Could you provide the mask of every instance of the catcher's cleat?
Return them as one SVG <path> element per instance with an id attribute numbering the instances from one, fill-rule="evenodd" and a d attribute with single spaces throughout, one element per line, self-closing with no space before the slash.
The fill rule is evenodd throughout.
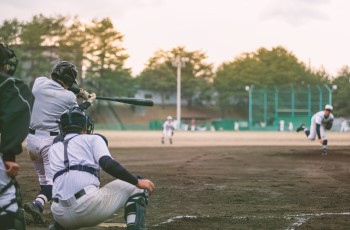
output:
<path id="1" fill-rule="evenodd" d="M 56 219 L 52 219 L 51 223 L 50 224 L 48 229 L 51 230 L 65 230 L 65 228 L 60 225 L 57 221 L 54 220 Z"/>
<path id="2" fill-rule="evenodd" d="M 174 144 L 173 143 L 172 139 L 169 140 L 170 144 Z"/>
<path id="3" fill-rule="evenodd" d="M 26 212 L 30 214 L 33 218 L 33 222 L 37 224 L 44 224 L 45 222 L 44 218 L 43 217 L 42 212 L 37 205 L 36 205 L 32 202 L 26 202 L 23 207 Z"/>
<path id="4" fill-rule="evenodd" d="M 305 128 L 305 124 L 301 124 L 296 130 L 298 132 L 303 131 Z"/>

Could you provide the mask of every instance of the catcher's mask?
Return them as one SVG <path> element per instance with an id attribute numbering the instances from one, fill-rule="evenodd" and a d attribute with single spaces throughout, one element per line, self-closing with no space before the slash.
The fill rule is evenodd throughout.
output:
<path id="1" fill-rule="evenodd" d="M 0 43 L 0 66 L 8 65 L 7 66 L 7 71 L 6 73 L 12 76 L 15 73 L 18 62 L 17 56 L 16 56 L 14 51 L 7 46 L 7 45 Z"/>
<path id="2" fill-rule="evenodd" d="M 78 70 L 76 66 L 73 64 L 67 61 L 61 61 L 55 65 L 52 70 L 51 74 L 51 78 L 54 80 L 60 80 L 70 87 L 74 84 L 78 84 L 77 80 L 76 79 L 78 74 Z"/>
<path id="3" fill-rule="evenodd" d="M 62 114 L 59 121 L 61 132 L 64 135 L 71 133 L 81 133 L 84 128 L 86 127 L 87 133 L 89 134 L 93 133 L 94 126 L 94 122 L 93 121 L 83 110 L 78 107 L 71 107 Z"/>

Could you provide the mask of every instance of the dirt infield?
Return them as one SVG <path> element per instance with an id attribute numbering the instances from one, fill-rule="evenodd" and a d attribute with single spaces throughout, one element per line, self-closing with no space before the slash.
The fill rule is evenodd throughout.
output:
<path id="1" fill-rule="evenodd" d="M 150 200 L 147 210 L 147 229 L 344 229 L 348 229 L 350 225 L 350 151 L 350 134 L 329 133 L 329 152 L 327 157 L 321 157 L 321 145 L 316 142 L 309 142 L 303 134 L 270 132 L 205 132 L 201 133 L 181 132 L 175 133 L 173 145 L 160 143 L 160 132 L 100 132 L 107 136 L 110 142 L 110 150 L 113 156 L 133 173 L 143 175 L 153 180 L 156 185 L 156 190 Z M 37 179 L 28 156 L 24 152 L 18 159 L 22 167 L 18 178 L 25 201 L 31 200 L 39 189 Z M 104 225 L 88 229 L 106 229 L 102 226 L 114 226 L 107 229 L 125 229 L 115 225 L 123 223 L 123 209 Z M 45 229 L 46 225 L 36 225 L 29 223 L 26 229 Z M 112 179 L 109 175 L 102 173 L 101 183 L 104 184 Z M 45 211 L 46 220 L 50 221 L 49 204 Z"/>

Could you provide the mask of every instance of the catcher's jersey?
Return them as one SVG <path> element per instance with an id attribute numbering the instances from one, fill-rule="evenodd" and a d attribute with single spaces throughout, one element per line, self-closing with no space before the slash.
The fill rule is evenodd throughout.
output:
<path id="1" fill-rule="evenodd" d="M 163 130 L 169 131 L 170 130 L 174 130 L 175 128 L 174 123 L 167 120 L 167 121 L 164 122 L 163 126 Z"/>
<path id="2" fill-rule="evenodd" d="M 69 134 L 65 136 L 65 139 L 73 138 L 68 143 L 67 151 L 69 163 L 70 166 L 79 165 L 87 166 L 98 170 L 100 169 L 99 160 L 102 156 L 111 156 L 107 146 L 101 136 L 88 134 Z M 53 185 L 52 197 L 63 199 L 67 199 L 80 190 L 89 185 L 100 186 L 100 181 L 96 176 L 87 172 L 75 170 L 71 170 L 57 177 L 54 182 Z M 49 151 L 50 169 L 48 173 L 48 177 L 51 178 L 59 171 L 65 169 L 64 160 L 64 146 L 63 142 L 57 142 L 52 145 Z"/>
<path id="3" fill-rule="evenodd" d="M 51 132 L 59 132 L 59 127 L 57 121 L 62 113 L 70 107 L 74 106 L 78 106 L 76 97 L 73 92 L 69 91 L 65 89 L 58 83 L 52 80 L 45 77 L 38 77 L 35 81 L 33 87 L 32 92 L 35 98 L 34 104 L 31 117 L 30 128 L 34 129 L 43 130 Z"/>
<path id="4" fill-rule="evenodd" d="M 317 113 L 313 115 L 313 120 L 314 120 L 316 124 L 323 125 L 325 125 L 330 122 L 333 122 L 334 118 L 333 114 L 331 112 L 330 115 L 326 118 L 325 119 L 324 112 L 325 111 L 321 111 L 317 112 Z"/>

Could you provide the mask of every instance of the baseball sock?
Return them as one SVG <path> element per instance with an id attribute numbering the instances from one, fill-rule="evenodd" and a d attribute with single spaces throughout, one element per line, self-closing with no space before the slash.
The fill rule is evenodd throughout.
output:
<path id="1" fill-rule="evenodd" d="M 41 213 L 42 211 L 43 213 L 43 207 L 45 203 L 44 199 L 39 195 L 33 202 L 39 209 Z"/>
<path id="2" fill-rule="evenodd" d="M 306 127 L 304 130 L 304 131 L 307 137 L 309 136 L 310 132 Z"/>
<path id="3" fill-rule="evenodd" d="M 323 151 L 327 151 L 327 147 L 328 141 L 327 140 L 323 140 L 323 147 L 322 145 Z"/>

